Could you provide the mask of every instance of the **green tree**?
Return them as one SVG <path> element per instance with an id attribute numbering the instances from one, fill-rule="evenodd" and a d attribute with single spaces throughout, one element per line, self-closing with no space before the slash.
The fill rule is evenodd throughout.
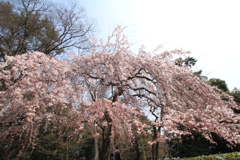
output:
<path id="1" fill-rule="evenodd" d="M 80 50 L 86 48 L 85 45 L 89 38 L 88 36 L 92 29 L 92 24 L 88 23 L 84 14 L 84 8 L 78 8 L 77 4 L 73 4 L 69 7 L 64 7 L 50 3 L 46 3 L 42 0 L 9 0 L 0 2 L 0 61 L 5 61 L 4 55 L 8 55 L 12 56 L 26 53 L 28 51 L 40 51 L 48 55 L 55 56 L 60 54 L 66 51 L 66 50 L 76 48 Z"/>
<path id="2" fill-rule="evenodd" d="M 230 95 L 234 97 L 234 101 L 239 105 L 240 105 L 240 90 L 238 88 L 234 88 L 230 93 Z M 237 114 L 239 114 L 240 112 L 240 110 L 236 108 L 233 108 L 234 112 Z"/>
<path id="3" fill-rule="evenodd" d="M 146 160 L 148 156 L 149 158 L 151 154 L 151 147 L 152 146 L 148 145 L 148 141 L 151 141 L 151 136 L 149 135 L 137 134 L 137 131 L 135 131 L 134 136 L 135 134 L 134 144 L 132 149 L 134 150 L 131 152 L 135 152 L 135 156 L 136 158 L 134 159 L 139 160 Z M 151 124 L 151 121 L 144 115 L 140 116 L 141 123 L 142 122 L 149 125 Z M 130 158 L 134 156 L 132 156 L 127 158 L 130 159 L 132 159 Z"/>
<path id="4" fill-rule="evenodd" d="M 175 138 L 167 142 L 168 146 L 168 150 L 171 157 L 192 157 L 201 155 L 205 155 L 210 154 L 209 145 L 210 147 L 210 142 L 201 136 L 201 134 L 194 131 L 193 131 L 191 135 L 181 135 L 181 137 L 179 138 Z"/>
<path id="5" fill-rule="evenodd" d="M 197 59 L 193 58 L 195 57 L 190 57 L 188 56 L 187 58 L 183 59 L 182 57 L 178 58 L 175 60 L 175 64 L 179 66 L 186 66 L 190 68 L 192 68 L 197 63 Z M 202 70 L 198 70 L 200 71 L 196 71 L 192 73 L 201 79 L 201 80 L 205 81 L 209 80 L 208 79 L 206 76 L 202 75 Z"/>
<path id="6" fill-rule="evenodd" d="M 183 65 L 187 66 L 191 67 L 190 68 L 194 66 L 196 64 L 197 60 L 193 57 L 188 57 L 184 59 L 181 57 L 175 60 L 175 64 L 179 66 L 185 66 Z"/>
<path id="7" fill-rule="evenodd" d="M 234 98 L 235 102 L 239 105 L 240 105 L 240 90 L 238 88 L 234 88 L 230 93 Z"/>
<path id="8" fill-rule="evenodd" d="M 208 82 L 209 85 L 212 86 L 213 86 L 225 92 L 228 92 L 229 90 L 227 85 L 225 81 L 226 80 L 222 80 L 217 78 L 211 78 Z"/>

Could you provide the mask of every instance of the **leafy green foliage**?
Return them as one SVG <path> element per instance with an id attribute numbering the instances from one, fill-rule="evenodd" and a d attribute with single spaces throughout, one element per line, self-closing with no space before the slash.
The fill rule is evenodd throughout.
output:
<path id="1" fill-rule="evenodd" d="M 198 133 L 196 132 L 192 132 L 192 135 L 182 135 L 181 138 L 182 139 L 176 138 L 169 141 L 168 142 L 169 154 L 173 157 L 190 157 L 194 156 L 210 154 L 210 148 L 209 150 L 210 143 Z"/>
<path id="2" fill-rule="evenodd" d="M 240 90 L 236 88 L 235 88 L 230 92 L 230 96 L 231 94 L 234 98 L 235 102 L 239 105 L 240 105 Z"/>
<path id="3" fill-rule="evenodd" d="M 211 78 L 208 82 L 209 85 L 212 86 L 216 87 L 221 90 L 225 92 L 228 92 L 229 90 L 225 81 L 217 78 Z"/>
<path id="4" fill-rule="evenodd" d="M 179 66 L 185 66 L 183 65 L 190 67 L 190 68 L 196 64 L 197 60 L 193 57 L 188 57 L 184 59 L 180 57 L 181 58 L 179 58 L 175 60 L 175 64 Z"/>

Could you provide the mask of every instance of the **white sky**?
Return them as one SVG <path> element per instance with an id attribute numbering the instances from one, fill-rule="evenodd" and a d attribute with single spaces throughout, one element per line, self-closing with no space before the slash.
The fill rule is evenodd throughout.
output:
<path id="1" fill-rule="evenodd" d="M 94 34 L 98 37 L 103 38 L 108 36 L 117 25 L 122 25 L 127 27 L 126 32 L 131 42 L 137 47 L 140 47 L 143 43 L 147 48 L 152 48 L 158 45 L 162 44 L 167 48 L 181 48 L 192 52 L 191 56 L 197 59 L 197 69 L 202 69 L 209 78 L 218 78 L 225 80 L 230 90 L 236 87 L 240 90 L 240 75 L 238 70 L 240 69 L 240 0 L 75 0 L 86 9 L 86 13 L 89 18 L 97 23 L 98 32 Z"/>

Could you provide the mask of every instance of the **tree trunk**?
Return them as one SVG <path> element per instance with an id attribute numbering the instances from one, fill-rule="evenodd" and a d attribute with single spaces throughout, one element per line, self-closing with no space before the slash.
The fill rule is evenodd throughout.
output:
<path id="1" fill-rule="evenodd" d="M 152 145 L 152 160 L 158 160 L 158 154 L 159 146 L 159 142 L 158 142 Z"/>
<path id="2" fill-rule="evenodd" d="M 67 149 L 66 160 L 68 160 L 69 154 L 69 145 L 68 147 L 69 143 L 68 145 L 69 140 L 67 138 Z"/>
<path id="3" fill-rule="evenodd" d="M 109 156 L 109 155 L 110 139 L 112 126 L 110 125 L 108 126 L 106 126 L 106 127 L 102 134 L 103 134 L 102 137 L 102 142 L 100 150 L 99 159 L 100 160 L 108 160 Z"/>
<path id="4" fill-rule="evenodd" d="M 137 137 L 135 141 L 136 157 L 136 160 L 140 160 L 140 154 L 138 142 Z"/>
<path id="5" fill-rule="evenodd" d="M 153 144 L 152 147 L 152 160 L 158 160 L 158 154 L 159 146 L 159 142 L 157 142 Z M 154 141 L 157 137 L 157 136 L 161 129 L 161 127 L 157 127 L 153 126 L 153 139 Z"/>
<path id="6" fill-rule="evenodd" d="M 95 144 L 94 142 L 95 148 L 95 156 L 94 160 L 99 160 L 99 156 L 98 143 L 98 137 L 95 137 L 94 140 Z M 95 129 L 96 131 L 96 126 Z"/>

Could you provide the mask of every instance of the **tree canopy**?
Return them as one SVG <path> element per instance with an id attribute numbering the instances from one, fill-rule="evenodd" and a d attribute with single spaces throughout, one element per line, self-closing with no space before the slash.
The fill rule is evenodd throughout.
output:
<path id="1" fill-rule="evenodd" d="M 70 7 L 64 7 L 59 5 L 48 3 L 42 0 L 9 0 L 5 1 L 0 1 L 0 60 L 5 61 L 5 56 L 7 55 L 12 56 L 26 53 L 28 51 L 39 51 L 45 54 L 55 56 L 65 52 L 69 49 L 82 49 L 87 48 L 87 43 L 89 39 L 89 35 L 93 30 L 93 24 L 88 22 L 83 8 L 79 8 L 77 5 L 72 3 Z"/>
<path id="2" fill-rule="evenodd" d="M 99 160 L 106 160 L 109 154 L 110 145 L 115 145 L 114 140 L 115 135 L 127 136 L 130 144 L 134 141 L 134 133 L 151 135 L 153 139 L 148 143 L 154 147 L 166 139 L 188 134 L 195 130 L 214 144 L 213 133 L 218 135 L 234 145 L 240 143 L 239 131 L 240 118 L 232 109 L 240 109 L 231 96 L 225 95 L 228 100 L 222 100 L 220 95 L 213 88 L 193 74 L 188 66 L 180 66 L 175 64 L 174 56 L 186 56 L 190 53 L 182 50 L 164 51 L 162 47 L 158 47 L 152 53 L 140 48 L 138 54 L 132 54 L 127 38 L 123 32 L 123 28 L 118 26 L 105 42 L 93 37 L 91 55 L 74 56 L 71 60 L 61 60 L 54 57 L 50 57 L 40 52 L 31 52 L 13 57 L 5 56 L 6 62 L 1 62 L 0 71 L 1 86 L 0 103 L 1 112 L 0 141 L 4 146 L 4 153 L 8 156 L 22 157 L 25 152 L 33 153 L 40 142 L 39 136 L 49 133 L 64 142 L 66 147 L 77 139 L 81 141 L 84 130 L 87 126 L 94 128 L 91 133 L 99 147 Z M 139 118 L 147 109 L 153 118 L 150 125 L 144 124 Z M 154 149 L 153 158 L 158 159 L 158 153 Z M 60 148 L 55 148 L 52 154 L 61 152 Z M 14 147 L 15 141 L 20 142 L 18 146 Z"/>
<path id="3" fill-rule="evenodd" d="M 208 81 L 209 85 L 210 85 L 215 87 L 225 92 L 229 91 L 228 87 L 225 81 L 217 78 L 212 78 Z"/>

